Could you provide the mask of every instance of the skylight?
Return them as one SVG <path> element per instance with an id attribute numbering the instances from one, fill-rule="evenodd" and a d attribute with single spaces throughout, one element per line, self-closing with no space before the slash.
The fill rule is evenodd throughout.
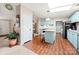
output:
<path id="1" fill-rule="evenodd" d="M 54 8 L 66 5 L 69 5 L 75 3 L 79 3 L 79 0 L 67 0 L 69 1 L 65 0 L 52 0 L 48 2 L 48 3 L 49 8 Z"/>
<path id="2" fill-rule="evenodd" d="M 57 12 L 67 10 L 71 10 L 69 9 L 73 6 L 70 5 L 68 6 L 59 7 L 52 9 L 48 10 L 51 12 Z"/>
<path id="3" fill-rule="evenodd" d="M 50 10 L 48 11 L 52 12 L 56 12 L 60 11 L 69 10 L 72 6 L 72 4 L 77 3 L 79 3 L 79 0 L 67 0 L 69 1 L 65 0 L 52 0 L 48 2 L 48 5 Z M 62 6 L 63 6 L 63 7 L 62 8 Z"/>

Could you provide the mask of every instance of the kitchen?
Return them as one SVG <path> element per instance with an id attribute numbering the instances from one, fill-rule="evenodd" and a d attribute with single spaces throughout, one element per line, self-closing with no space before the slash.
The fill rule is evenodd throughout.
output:
<path id="1" fill-rule="evenodd" d="M 72 15 L 69 16 L 68 20 L 64 21 L 61 20 L 59 21 L 52 18 L 41 18 L 39 22 L 40 22 L 40 26 L 38 27 L 38 30 L 40 30 L 41 37 L 44 38 L 44 41 L 52 44 L 55 41 L 57 33 L 60 33 L 60 35 L 62 35 L 63 38 L 66 39 L 71 43 L 71 45 L 73 45 L 73 47 L 75 47 L 78 50 L 79 49 L 79 33 L 78 33 L 78 30 L 79 30 L 79 11 L 75 11 Z M 59 26 L 57 27 L 57 25 L 56 24 L 58 24 Z M 60 24 L 57 23 L 60 22 Z M 59 31 L 59 32 L 56 31 Z M 74 35 L 72 36 L 72 35 Z M 60 26 L 61 25 L 61 26 Z M 59 28 L 58 27 L 59 27 Z M 38 31 L 37 32 L 38 32 Z"/>
<path id="2" fill-rule="evenodd" d="M 42 19 L 41 22 L 41 28 L 40 29 L 42 32 L 45 31 L 44 35 L 45 39 L 45 42 L 53 43 L 55 41 L 56 37 L 56 33 L 59 33 L 55 30 L 58 30 L 59 31 L 57 27 L 56 29 L 56 26 L 57 22 L 61 22 L 61 23 L 63 27 L 59 27 L 61 28 L 60 31 L 61 35 L 62 33 L 63 38 L 70 40 L 69 41 L 73 46 L 74 47 L 77 49 L 79 49 L 79 11 L 77 11 L 72 14 L 74 15 L 71 15 L 69 19 L 67 20 L 69 21 L 63 21 L 65 22 L 61 21 L 57 21 L 49 19 L 50 20 L 45 19 L 47 20 Z M 60 25 L 60 24 L 59 23 L 59 25 Z M 64 24 L 65 24 L 65 25 L 64 26 Z"/>
<path id="3" fill-rule="evenodd" d="M 64 51 L 65 55 L 66 53 L 71 54 L 75 54 L 75 52 L 73 52 L 73 50 L 74 48 L 76 52 L 78 48 L 78 41 L 77 41 L 78 39 L 75 40 L 75 38 L 74 39 L 72 37 L 77 37 L 76 38 L 78 37 L 77 34 L 76 35 L 74 36 L 73 33 L 70 37 L 70 33 L 68 32 L 73 32 L 75 31 L 77 33 L 77 32 L 76 31 L 78 31 L 78 28 L 77 28 L 79 24 L 76 24 L 79 22 L 78 19 L 79 16 L 77 16 L 79 12 L 78 9 L 79 11 L 78 7 L 79 8 L 78 4 L 67 5 L 69 6 L 68 9 L 71 5 L 71 8 L 67 10 L 61 11 L 58 10 L 60 9 L 53 10 L 53 12 L 47 10 L 51 10 L 48 8 L 48 3 L 41 3 L 35 4 L 29 3 L 24 6 L 28 6 L 30 8 L 26 10 L 30 10 L 29 12 L 29 14 L 32 9 L 33 13 L 31 16 L 32 16 L 31 22 L 28 24 L 28 27 L 30 27 L 29 24 L 34 27 L 31 27 L 31 29 L 29 28 L 27 29 L 31 32 L 33 28 L 33 33 L 31 34 L 32 36 L 31 35 L 31 40 L 28 40 L 28 43 L 25 43 L 29 49 L 34 49 L 32 48 L 36 49 L 34 47 L 29 47 L 32 45 L 36 46 L 40 51 L 41 47 L 39 45 L 43 46 L 43 48 L 48 45 L 47 44 L 47 42 L 49 46 L 52 45 L 54 48 L 51 49 L 55 49 L 56 50 L 57 49 L 57 51 L 60 55 L 62 52 L 62 55 Z M 56 51 L 51 51 L 52 55 L 54 52 Z M 75 21 L 72 19 L 76 18 L 77 18 L 77 20 L 75 19 Z M 25 24 L 27 27 L 26 21 L 25 19 Z M 59 49 L 63 50 L 61 52 L 59 51 L 58 50 L 61 50 Z M 64 6 L 64 8 L 67 8 L 67 6 Z M 50 50 L 51 48 L 51 47 L 48 47 Z M 76 14 L 76 16 L 72 16 L 74 15 Z M 27 38 L 25 35 L 26 39 L 27 39 Z M 28 44 L 29 42 L 30 44 L 30 45 Z M 41 50 L 45 51 L 44 50 L 44 49 Z M 32 24 L 30 23 L 33 22 Z M 41 42 L 44 41 L 43 43 Z M 38 7 L 39 5 L 39 9 Z M 62 7 L 61 9 L 63 9 Z M 38 51 L 37 49 L 36 51 Z M 55 11 L 57 12 L 54 12 Z M 25 42 L 25 39 L 24 40 Z M 54 45 L 56 46 L 53 46 Z M 69 52 L 70 51 L 72 52 Z"/>

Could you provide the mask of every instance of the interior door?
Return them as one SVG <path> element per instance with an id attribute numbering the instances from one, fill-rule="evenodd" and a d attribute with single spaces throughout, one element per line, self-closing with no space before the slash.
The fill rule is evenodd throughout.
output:
<path id="1" fill-rule="evenodd" d="M 32 19 L 31 21 L 32 17 L 30 16 L 24 16 L 23 18 L 22 16 L 21 25 L 21 45 L 22 45 L 26 42 L 30 40 L 32 40 L 32 32 L 33 34 L 32 25 Z"/>

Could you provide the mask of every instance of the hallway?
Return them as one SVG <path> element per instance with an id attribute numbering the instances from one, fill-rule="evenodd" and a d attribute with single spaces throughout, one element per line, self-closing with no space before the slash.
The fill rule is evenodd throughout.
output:
<path id="1" fill-rule="evenodd" d="M 74 47 L 73 49 L 73 47 L 69 42 L 68 40 L 61 38 L 63 37 L 59 34 L 57 34 L 56 39 L 54 43 L 55 44 L 44 43 L 42 42 L 40 36 L 35 37 L 33 40 L 25 44 L 25 46 L 34 52 L 40 55 L 78 55 L 78 53 Z"/>

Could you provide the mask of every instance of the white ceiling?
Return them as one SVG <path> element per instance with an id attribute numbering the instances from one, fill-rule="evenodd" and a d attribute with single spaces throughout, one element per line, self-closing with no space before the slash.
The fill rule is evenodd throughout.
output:
<path id="1" fill-rule="evenodd" d="M 39 17 L 44 18 L 48 17 L 55 18 L 68 18 L 71 14 L 72 16 L 72 12 L 73 13 L 78 10 L 79 10 L 79 7 L 69 10 L 65 11 L 58 12 L 50 13 L 52 12 L 47 12 L 48 9 L 49 11 L 48 3 L 27 3 L 25 4 L 27 8 L 31 9 L 33 12 L 33 13 Z"/>

